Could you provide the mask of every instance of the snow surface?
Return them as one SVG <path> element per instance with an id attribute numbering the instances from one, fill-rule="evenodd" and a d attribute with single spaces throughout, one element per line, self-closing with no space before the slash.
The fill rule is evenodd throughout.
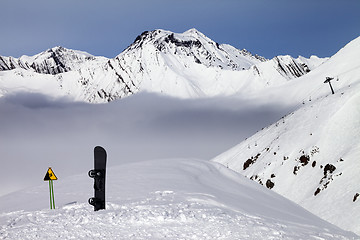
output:
<path id="1" fill-rule="evenodd" d="M 56 210 L 48 210 L 48 184 L 44 181 L 42 185 L 1 197 L 0 230 L 0 239 L 167 239 L 356 239 L 357 235 L 342 230 L 322 220 L 277 194 L 218 164 L 194 159 L 163 159 L 124 164 L 107 170 L 107 199 L 106 210 L 93 212 L 93 207 L 87 203 L 87 199 L 92 196 L 92 181 L 86 173 L 63 179 L 57 174 L 58 180 L 54 182 Z M 115 156 L 109 156 L 108 161 L 112 161 Z"/>
<path id="2" fill-rule="evenodd" d="M 287 88 L 287 93 L 295 98 L 301 93 L 304 97 L 297 107 L 299 109 L 291 113 L 224 153 L 215 158 L 214 161 L 219 162 L 270 188 L 297 203 L 317 215 L 345 229 L 360 233 L 360 208 L 359 201 L 355 197 L 359 192 L 358 188 L 360 167 L 359 162 L 360 148 L 360 64 L 358 60 L 360 56 L 360 37 L 351 42 L 328 60 L 313 71 L 289 84 L 280 87 L 279 92 Z M 331 82 L 336 94 L 331 94 L 329 84 L 324 82 L 327 77 L 335 77 Z"/>

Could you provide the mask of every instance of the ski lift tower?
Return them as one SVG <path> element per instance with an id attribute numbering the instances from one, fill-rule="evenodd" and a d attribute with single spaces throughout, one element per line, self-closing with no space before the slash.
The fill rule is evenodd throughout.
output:
<path id="1" fill-rule="evenodd" d="M 330 89 L 331 87 L 332 94 L 334 94 L 334 91 L 330 81 L 334 79 L 335 78 L 327 77 L 326 76 L 326 81 L 325 79 L 324 83 L 329 83 Z"/>

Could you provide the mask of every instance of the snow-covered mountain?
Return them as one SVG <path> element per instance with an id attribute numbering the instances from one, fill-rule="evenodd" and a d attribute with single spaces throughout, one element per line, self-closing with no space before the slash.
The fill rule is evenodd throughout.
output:
<path id="1" fill-rule="evenodd" d="M 295 97 L 302 95 L 304 100 L 296 106 L 297 110 L 285 116 L 275 123 L 265 128 L 226 152 L 216 157 L 214 161 L 219 162 L 257 182 L 292 200 L 317 215 L 345 229 L 360 233 L 360 197 L 359 180 L 360 164 L 359 160 L 360 150 L 360 37 L 348 44 L 331 58 L 313 71 L 278 89 L 276 93 L 287 93 L 284 99 L 289 95 Z M 336 94 L 332 94 L 328 83 L 324 83 L 327 77 L 335 78 L 330 82 Z"/>
<path id="2" fill-rule="evenodd" d="M 66 49 L 62 47 L 55 47 L 46 51 L 31 57 L 27 56 L 23 56 L 17 59 L 12 57 L 0 57 L 0 70 L 2 71 L 15 69 L 20 68 L 27 70 L 32 70 L 38 73 L 43 74 L 49 74 L 54 75 L 79 69 L 80 65 L 86 62 L 92 62 L 96 58 L 85 52 L 77 51 Z"/>
<path id="3" fill-rule="evenodd" d="M 72 100 L 96 103 L 107 102 L 141 92 L 154 92 L 182 98 L 194 98 L 218 96 L 238 96 L 240 100 L 249 99 L 256 104 L 275 102 L 294 107 L 295 111 L 249 138 L 214 160 L 283 195 L 321 217 L 345 229 L 360 233 L 358 208 L 360 190 L 356 187 L 360 179 L 356 176 L 360 166 L 356 160 L 360 154 L 359 136 L 360 70 L 360 37 L 354 40 L 329 59 L 325 59 L 314 56 L 308 59 L 301 57 L 295 59 L 290 56 L 278 56 L 270 60 L 252 54 L 245 50 L 239 50 L 224 44 L 218 44 L 196 30 L 192 29 L 180 34 L 159 30 L 145 32 L 138 36 L 132 44 L 115 58 L 96 57 L 87 53 L 56 47 L 34 56 L 10 57 L 0 57 L 0 95 L 7 96 L 21 91 L 40 93 L 56 97 L 68 96 Z M 98 223 L 98 219 L 110 219 L 108 224 L 114 224 L 119 209 L 132 209 L 122 213 L 131 220 L 140 219 L 140 223 L 147 222 L 140 217 L 154 216 L 162 218 L 157 212 L 157 205 L 149 207 L 155 211 L 141 211 L 141 205 L 132 205 L 133 201 L 116 198 L 111 204 L 113 211 L 104 213 L 100 218 L 95 217 L 86 209 L 85 204 L 64 205 L 72 201 L 84 202 L 65 198 L 56 221 L 62 218 L 72 219 L 78 210 L 86 216 L 75 221 Z M 1 215 L 4 226 L 1 230 L 6 236 L 27 233 L 31 224 L 43 225 L 48 214 L 44 209 L 33 212 L 12 212 Z M 302 225 L 292 232 L 293 224 L 299 221 L 291 219 L 283 225 L 277 223 L 271 227 L 264 227 L 272 231 L 261 232 L 255 239 L 270 235 L 274 236 L 279 233 L 295 239 L 308 237 L 337 238 L 337 233 L 318 230 L 309 232 L 312 227 Z M 267 226 L 268 219 L 284 218 L 269 214 L 254 223 Z M 164 198 L 149 198 L 138 196 L 139 202 L 168 200 Z M 323 82 L 328 77 L 333 77 L 332 84 L 336 94 L 331 94 L 329 84 Z M 197 201 L 208 203 L 209 190 L 203 190 L 203 196 Z M 9 201 L 9 210 L 17 197 L 1 198 L 0 201 Z M 229 202 L 218 201 L 215 205 L 229 208 Z M 275 206 L 268 206 L 259 209 L 266 213 Z M 145 237 L 146 232 L 136 232 L 135 237 Z M 25 223 L 20 233 L 16 231 L 19 223 Z M 246 218 L 244 226 L 251 225 L 255 222 Z M 302 217 L 301 211 L 289 209 Z M 205 172 L 200 173 L 189 178 L 195 179 Z M 240 206 L 235 206 L 231 211 L 239 211 Z M 212 172 L 216 172 L 212 166 L 207 166 Z M 170 236 L 179 237 L 179 231 Z M 201 209 L 208 209 L 209 205 L 205 204 Z M 20 192 L 19 199 L 26 198 Z M 237 195 L 229 198 L 242 199 Z M 218 210 L 210 209 L 211 215 Z M 169 208 L 176 213 L 179 209 Z M 184 172 L 192 168 L 186 166 Z M 191 194 L 199 189 L 191 189 Z M 66 219 L 62 226 L 68 225 Z M 259 232 L 257 228 L 250 233 Z M 328 225 L 325 229 L 334 229 Z M 126 190 L 131 195 L 134 191 Z M 228 236 L 222 232 L 220 236 Z M 258 197 L 268 199 L 262 195 Z M 243 237 L 248 235 L 238 234 Z"/>
<path id="4" fill-rule="evenodd" d="M 92 206 L 87 203 L 87 199 L 93 195 L 92 180 L 85 174 L 75 176 L 63 179 L 58 175 L 59 180 L 54 182 L 56 210 L 49 210 L 48 182 L 32 188 L 0 197 L 1 208 L 0 217 L 0 239 L 165 239 L 295 239 L 355 239 L 359 236 L 340 229 L 317 217 L 292 202 L 230 170 L 219 164 L 193 159 L 165 159 L 123 164 L 109 169 L 107 175 L 106 209 L 94 212 Z"/>
<path id="5" fill-rule="evenodd" d="M 220 95 L 249 94 L 260 89 L 278 85 L 303 75 L 314 69 L 325 60 L 315 57 L 308 59 L 301 57 L 295 59 L 290 56 L 278 56 L 271 60 L 252 54 L 244 49 L 239 50 L 229 45 L 216 43 L 195 29 L 191 29 L 183 33 L 179 34 L 163 30 L 157 30 L 141 33 L 129 47 L 113 59 L 93 56 L 87 53 L 58 47 L 53 48 L 34 56 L 24 56 L 17 58 L 0 56 L 0 96 L 22 91 L 38 92 L 52 96 L 68 96 L 74 100 L 98 103 L 112 101 L 142 91 L 161 93 L 182 98 L 197 97 L 206 97 Z"/>

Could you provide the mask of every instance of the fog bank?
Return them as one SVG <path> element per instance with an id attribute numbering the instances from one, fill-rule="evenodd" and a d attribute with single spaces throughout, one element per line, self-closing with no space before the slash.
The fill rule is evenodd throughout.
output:
<path id="1" fill-rule="evenodd" d="M 259 105 L 253 102 L 232 98 L 217 98 L 190 100 L 183 100 L 146 93 L 143 93 L 107 104 L 100 104 L 96 105 L 81 103 L 73 103 L 65 99 L 51 99 L 42 95 L 24 93 L 6 97 L 0 99 L 0 153 L 3 172 L 0 177 L 2 184 L 0 195 L 32 185 L 44 184 L 43 179 L 48 167 L 52 167 L 59 180 L 64 177 L 75 174 L 86 174 L 93 166 L 93 148 L 98 145 L 103 146 L 108 152 L 108 166 L 120 165 L 125 162 L 145 160 L 159 158 L 192 158 L 209 159 L 225 151 L 250 136 L 258 130 L 274 122 L 290 111 L 288 107 L 275 103 Z"/>

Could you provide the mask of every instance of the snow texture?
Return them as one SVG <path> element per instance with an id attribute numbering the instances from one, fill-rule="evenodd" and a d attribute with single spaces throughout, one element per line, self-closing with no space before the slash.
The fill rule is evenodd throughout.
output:
<path id="1" fill-rule="evenodd" d="M 305 94 L 302 102 L 297 106 L 297 110 L 283 117 L 273 124 L 265 128 L 233 148 L 215 158 L 214 161 L 219 162 L 243 174 L 249 178 L 271 189 L 292 200 L 317 215 L 345 229 L 360 233 L 360 207 L 357 197 L 359 193 L 358 187 L 360 166 L 358 161 L 360 154 L 360 65 L 358 60 L 360 56 L 360 37 L 351 42 L 327 61 L 310 73 L 298 79 L 288 92 L 296 90 L 303 91 L 305 85 L 311 85 L 312 90 Z M 336 93 L 332 94 L 328 83 L 324 83 L 326 77 L 334 77 L 331 83 Z"/>
<path id="2" fill-rule="evenodd" d="M 47 182 L 40 186 L 5 196 L 0 198 L 2 209 L 8 209 L 0 213 L 0 239 L 170 239 L 356 239 L 356 235 L 342 230 L 322 220 L 301 208 L 301 207 L 222 166 L 211 162 L 192 159 L 164 159 L 125 164 L 114 168 L 110 168 L 107 174 L 107 199 L 106 210 L 93 211 L 93 207 L 86 203 L 88 197 L 92 196 L 92 180 L 83 174 L 64 179 L 59 178 L 54 184 L 55 198 L 57 206 L 55 210 L 46 209 L 48 204 L 48 195 Z"/>

